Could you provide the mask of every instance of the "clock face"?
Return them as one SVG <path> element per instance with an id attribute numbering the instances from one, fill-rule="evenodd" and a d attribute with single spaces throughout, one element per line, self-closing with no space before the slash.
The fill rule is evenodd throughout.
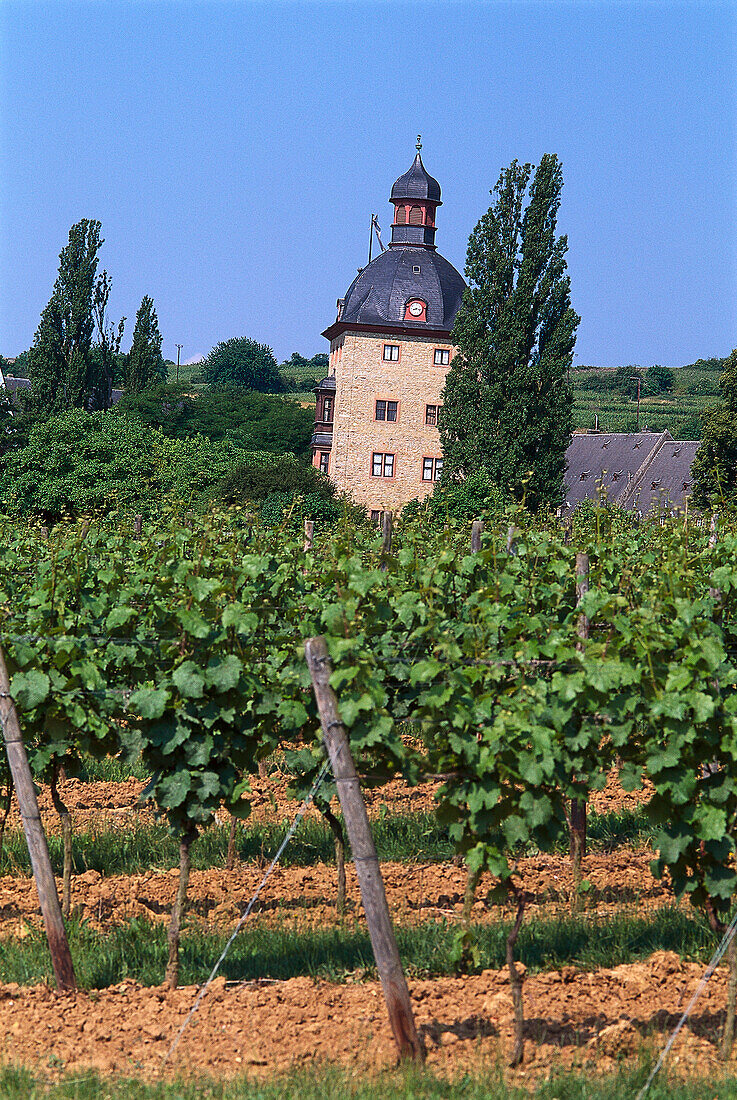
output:
<path id="1" fill-rule="evenodd" d="M 420 302 L 416 301 L 409 304 L 409 312 L 413 317 L 417 317 L 421 316 L 424 310 L 424 305 Z"/>

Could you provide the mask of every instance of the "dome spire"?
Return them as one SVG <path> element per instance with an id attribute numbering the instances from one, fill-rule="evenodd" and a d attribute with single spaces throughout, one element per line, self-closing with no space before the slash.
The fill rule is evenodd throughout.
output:
<path id="1" fill-rule="evenodd" d="M 395 210 L 390 247 L 405 245 L 422 246 L 430 249 L 435 247 L 435 215 L 437 207 L 441 204 L 441 191 L 439 183 L 427 173 L 422 161 L 421 155 L 422 141 L 418 133 L 416 147 L 417 151 L 413 162 L 408 171 L 396 180 L 391 190 L 390 201 L 394 204 Z"/>

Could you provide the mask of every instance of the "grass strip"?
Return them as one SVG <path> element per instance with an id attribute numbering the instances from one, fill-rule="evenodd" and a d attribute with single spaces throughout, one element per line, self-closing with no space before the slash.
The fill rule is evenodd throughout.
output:
<path id="1" fill-rule="evenodd" d="M 73 873 L 95 870 L 105 875 L 142 873 L 154 869 L 170 869 L 178 866 L 178 842 L 163 824 L 135 821 L 123 829 L 104 829 L 75 833 L 73 841 Z M 402 862 L 449 861 L 456 850 L 447 830 L 432 813 L 394 814 L 385 813 L 378 816 L 371 824 L 380 860 Z M 629 844 L 644 843 L 652 836 L 643 813 L 625 810 L 601 815 L 590 813 L 588 823 L 588 846 L 591 851 L 607 851 Z M 283 866 L 309 866 L 320 863 L 334 864 L 333 836 L 322 820 L 308 816 L 280 860 Z M 238 828 L 237 855 L 242 862 L 269 862 L 284 836 L 286 823 L 246 823 Z M 192 846 L 192 867 L 201 870 L 225 865 L 229 829 L 228 825 L 206 829 Z M 19 829 L 6 834 L 0 861 L 0 873 L 32 873 L 24 836 Z M 48 838 L 54 874 L 61 875 L 63 860 L 62 840 L 58 834 Z M 563 854 L 567 849 L 568 840 L 562 829 L 556 849 Z"/>
<path id="2" fill-rule="evenodd" d="M 499 1100 L 616 1100 L 634 1096 L 645 1081 L 649 1066 L 644 1059 L 637 1067 L 624 1068 L 600 1078 L 581 1072 L 557 1073 L 529 1090 L 505 1084 L 501 1070 L 495 1065 L 482 1066 L 448 1081 L 427 1070 L 412 1068 L 356 1078 L 350 1070 L 331 1067 L 312 1067 L 273 1077 L 261 1082 L 244 1077 L 227 1081 L 206 1079 L 151 1083 L 140 1079 L 111 1079 L 92 1074 L 71 1075 L 55 1082 L 25 1070 L 8 1068 L 0 1071 L 0 1095 L 6 1100 L 179 1100 L 285 1100 L 296 1097 L 302 1100 Z M 681 1081 L 662 1070 L 649 1090 L 648 1100 L 733 1100 L 737 1093 L 737 1077 L 726 1077 L 722 1080 Z"/>
<path id="3" fill-rule="evenodd" d="M 656 950 L 671 950 L 683 956 L 706 961 L 714 950 L 715 940 L 706 922 L 696 914 L 674 907 L 665 907 L 645 916 L 618 915 L 607 917 L 581 915 L 531 919 L 523 925 L 518 942 L 518 957 L 534 973 L 573 964 L 587 970 L 645 959 Z M 302 929 L 287 925 L 245 926 L 220 970 L 230 980 L 281 979 L 302 976 L 340 981 L 350 974 L 374 978 L 374 962 L 367 930 L 357 922 L 350 925 Z M 69 936 L 78 982 L 84 988 L 105 988 L 130 978 L 148 987 L 162 983 L 168 953 L 165 925 L 135 918 L 103 934 L 82 923 L 70 922 Z M 452 975 L 451 952 L 458 926 L 444 921 L 396 928 L 400 956 L 409 973 L 417 977 Z M 23 939 L 0 940 L 0 981 L 29 984 L 52 978 L 45 936 L 36 930 Z M 228 935 L 191 926 L 181 940 L 181 983 L 202 983 L 223 946 Z M 507 921 L 474 926 L 480 969 L 504 968 L 506 940 L 510 925 Z"/>

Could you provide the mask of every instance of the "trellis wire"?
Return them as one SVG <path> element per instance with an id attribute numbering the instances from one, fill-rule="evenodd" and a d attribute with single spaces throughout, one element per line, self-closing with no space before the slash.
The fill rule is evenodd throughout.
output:
<path id="1" fill-rule="evenodd" d="M 214 966 L 206 982 L 200 991 L 189 1013 L 163 1059 L 162 1066 L 166 1064 L 176 1049 L 185 1031 L 227 955 L 241 928 L 250 914 L 262 890 L 278 863 L 280 858 L 299 825 L 305 813 L 330 769 L 330 760 L 326 759 L 308 794 L 303 801 L 294 819 L 277 852 L 247 906 Z"/>
<path id="2" fill-rule="evenodd" d="M 671 1035 L 656 1064 L 642 1089 L 638 1092 L 636 1100 L 642 1100 L 648 1091 L 652 1082 L 662 1066 L 678 1035 L 688 1019 L 698 999 L 722 958 L 737 929 L 737 910 L 729 925 L 685 1011 Z"/>

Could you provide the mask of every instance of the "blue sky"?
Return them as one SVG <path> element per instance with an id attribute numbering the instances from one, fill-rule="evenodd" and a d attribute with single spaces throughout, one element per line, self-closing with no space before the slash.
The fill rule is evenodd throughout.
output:
<path id="1" fill-rule="evenodd" d="M 112 317 L 127 316 L 126 348 L 143 294 L 154 297 L 167 357 L 193 358 L 224 338 L 247 335 L 273 346 L 278 358 L 327 350 L 320 333 L 334 319 L 336 302 L 366 259 L 371 212 L 389 237 L 391 183 L 411 164 L 417 132 L 422 132 L 424 162 L 444 188 L 437 240 L 440 251 L 462 271 L 468 234 L 489 205 L 489 191 L 512 158 L 536 163 L 545 151 L 559 154 L 566 179 L 558 227 L 568 235 L 573 304 L 581 316 L 576 361 L 598 365 L 680 363 L 729 352 L 737 342 L 737 7 L 734 3 L 576 2 L 367 2 L 157 2 L 106 0 L 80 3 L 3 0 L 0 11 L 0 352 L 11 356 L 30 346 L 71 225 L 84 216 L 103 221 L 101 263 L 113 277 Z"/>

